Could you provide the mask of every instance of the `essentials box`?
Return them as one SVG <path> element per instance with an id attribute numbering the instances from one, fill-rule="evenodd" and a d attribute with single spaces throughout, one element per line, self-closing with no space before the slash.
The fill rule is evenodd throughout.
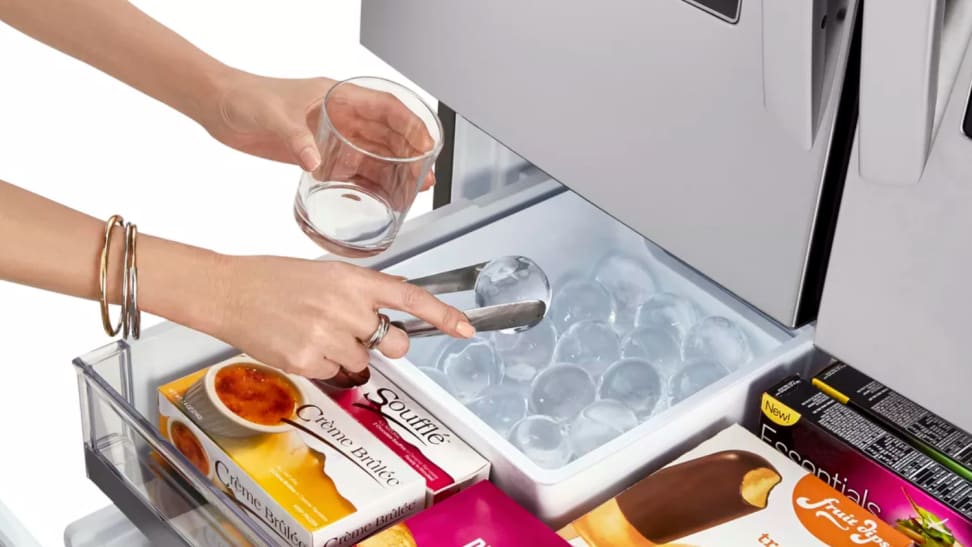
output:
<path id="1" fill-rule="evenodd" d="M 518 505 L 490 482 L 483 481 L 433 507 L 394 526 L 359 544 L 359 547 L 495 547 L 518 546 L 541 547 L 568 547 L 567 543 L 549 528 Z"/>
<path id="2" fill-rule="evenodd" d="M 284 544 L 301 547 L 349 546 L 424 508 L 426 480 L 307 379 L 286 374 L 241 355 L 159 387 L 160 431 L 187 459 Z"/>
<path id="3" fill-rule="evenodd" d="M 759 545 L 770 547 L 806 546 L 810 545 L 895 547 L 913 545 L 910 540 L 795 463 L 765 444 L 741 426 L 732 425 L 617 496 L 594 509 L 560 531 L 560 535 L 577 547 L 648 547 L 658 545 L 686 546 Z"/>
<path id="4" fill-rule="evenodd" d="M 846 404 L 905 439 L 918 448 L 967 480 L 972 480 L 972 435 L 948 421 L 852 367 L 843 363 L 836 363 L 815 376 L 811 383 L 841 403 Z"/>
<path id="5" fill-rule="evenodd" d="M 924 546 L 972 546 L 972 484 L 884 428 L 814 387 L 810 382 L 794 377 L 782 382 L 762 396 L 759 433 L 762 440 L 885 521 Z"/>
<path id="6" fill-rule="evenodd" d="M 427 486 L 427 505 L 432 505 L 465 488 L 489 477 L 490 463 L 380 372 L 372 368 L 369 382 L 363 386 L 346 390 L 336 390 L 321 385 L 343 409 L 425 478 Z"/>

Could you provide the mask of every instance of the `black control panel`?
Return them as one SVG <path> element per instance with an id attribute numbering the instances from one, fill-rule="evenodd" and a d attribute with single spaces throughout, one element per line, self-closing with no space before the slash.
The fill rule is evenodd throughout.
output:
<path id="1" fill-rule="evenodd" d="M 972 138 L 972 93 L 970 95 L 965 115 L 963 126 L 964 133 L 969 137 Z"/>
<path id="2" fill-rule="evenodd" d="M 735 23 L 739 20 L 740 6 L 741 0 L 683 0 L 686 2 L 730 23 Z M 805 1 L 803 0 L 777 0 L 780 1 Z"/>

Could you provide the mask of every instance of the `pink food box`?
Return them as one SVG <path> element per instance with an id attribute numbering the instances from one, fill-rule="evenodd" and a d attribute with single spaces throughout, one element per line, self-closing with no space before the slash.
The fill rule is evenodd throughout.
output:
<path id="1" fill-rule="evenodd" d="M 533 547 L 570 547 L 567 542 L 521 507 L 491 483 L 483 481 L 431 508 L 424 511 L 358 544 L 358 547 L 492 547 L 522 545 Z"/>
<path id="2" fill-rule="evenodd" d="M 318 384 L 344 410 L 427 480 L 426 507 L 433 505 L 466 488 L 489 477 L 490 463 L 457 435 L 395 384 L 372 367 L 368 384 L 352 389 L 335 391 L 322 384 Z"/>

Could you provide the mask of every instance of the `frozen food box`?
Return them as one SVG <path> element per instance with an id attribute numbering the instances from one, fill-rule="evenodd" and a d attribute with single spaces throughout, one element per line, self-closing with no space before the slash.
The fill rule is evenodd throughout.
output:
<path id="1" fill-rule="evenodd" d="M 764 394 L 761 401 L 759 436 L 768 444 L 875 515 L 923 545 L 934 547 L 972 546 L 972 484 L 891 432 L 850 407 L 842 404 L 805 380 L 795 377 L 784 380 Z"/>
<path id="2" fill-rule="evenodd" d="M 669 464 L 565 527 L 559 533 L 575 547 L 723 546 L 728 545 L 746 545 L 774 547 L 822 545 L 895 547 L 913 545 L 910 540 L 786 457 L 765 444 L 741 426 L 732 425 Z"/>
<path id="3" fill-rule="evenodd" d="M 159 426 L 164 436 L 198 469 L 284 544 L 298 547 L 349 546 L 422 509 L 425 504 L 425 479 L 313 384 L 304 378 L 288 375 L 242 354 L 159 387 Z"/>
<path id="4" fill-rule="evenodd" d="M 363 386 L 345 390 L 336 390 L 321 383 L 317 384 L 349 414 L 425 478 L 427 487 L 427 505 L 432 505 L 465 488 L 489 477 L 490 463 L 396 385 L 372 367 L 369 382 Z"/>
<path id="5" fill-rule="evenodd" d="M 815 376 L 812 384 L 843 404 L 849 405 L 869 419 L 890 430 L 967 480 L 972 480 L 972 434 L 964 430 L 865 374 L 844 363 L 836 363 Z"/>
<path id="6" fill-rule="evenodd" d="M 541 547 L 569 547 L 567 543 L 549 528 L 518 505 L 490 482 L 483 481 L 419 514 L 408 519 L 360 543 L 358 547 L 493 547 L 518 546 Z"/>

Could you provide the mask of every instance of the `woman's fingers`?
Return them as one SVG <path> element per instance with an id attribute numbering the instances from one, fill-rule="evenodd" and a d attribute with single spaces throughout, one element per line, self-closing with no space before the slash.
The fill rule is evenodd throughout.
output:
<path id="1" fill-rule="evenodd" d="M 328 358 L 338 363 L 351 372 L 359 372 L 368 367 L 369 361 L 369 356 L 368 351 L 361 343 L 358 338 L 348 335 L 343 335 L 335 340 L 331 347 L 331 352 L 328 356 Z"/>
<path id="2" fill-rule="evenodd" d="M 406 333 L 397 327 L 391 326 L 388 332 L 376 349 L 388 358 L 395 359 L 404 357 L 408 352 L 410 345 L 410 341 Z"/>
<path id="3" fill-rule="evenodd" d="M 467 338 L 475 335 L 475 330 L 463 313 L 454 307 L 446 304 L 421 287 L 376 272 L 374 288 L 374 292 L 378 306 L 403 311 L 428 322 L 443 332 L 455 337 Z"/>
<path id="4" fill-rule="evenodd" d="M 430 150 L 434 143 L 426 125 L 419 117 L 396 97 L 389 93 L 366 89 L 362 89 L 352 103 L 356 113 L 364 119 L 380 122 L 384 124 L 406 139 L 412 148 L 424 152 Z"/>
<path id="5" fill-rule="evenodd" d="M 288 372 L 309 378 L 326 379 L 334 377 L 341 369 L 341 364 L 324 356 L 323 353 L 311 349 L 303 351 L 303 355 L 291 356 L 289 366 L 284 366 L 286 363 L 276 362 L 268 362 L 268 364 L 279 367 Z M 254 352 L 247 352 L 251 354 Z"/>
<path id="6" fill-rule="evenodd" d="M 435 174 L 431 169 L 427 174 L 422 184 L 421 189 L 422 191 L 426 190 L 431 187 L 435 185 Z"/>

